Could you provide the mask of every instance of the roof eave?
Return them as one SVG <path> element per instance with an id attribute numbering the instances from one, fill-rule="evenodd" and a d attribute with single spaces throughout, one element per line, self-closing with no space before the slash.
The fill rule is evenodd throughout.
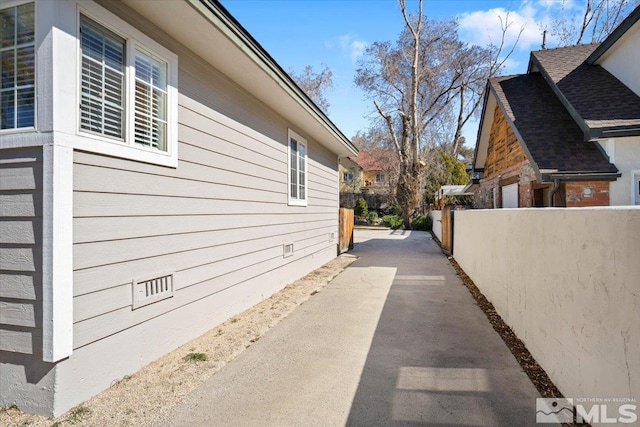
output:
<path id="1" fill-rule="evenodd" d="M 497 103 L 500 107 L 508 123 L 517 139 L 521 145 L 526 156 L 529 161 L 532 168 L 533 168 L 537 178 L 539 180 L 542 178 L 540 170 L 536 162 L 527 146 L 526 142 L 518 130 L 515 124 L 506 112 L 505 104 L 503 105 L 502 101 L 495 91 L 496 90 L 492 87 L 489 88 L 495 93 L 493 93 Z"/>
<path id="2" fill-rule="evenodd" d="M 487 104 L 490 88 L 490 82 L 488 79 L 484 91 L 482 109 L 476 137 L 476 142 L 474 152 L 474 156 L 472 164 L 472 170 L 478 170 L 476 160 L 477 162 L 477 158 L 480 142 L 484 121 Z"/>
<path id="3" fill-rule="evenodd" d="M 555 180 L 564 181 L 615 181 L 622 176 L 620 172 L 555 172 L 542 171 L 542 182 L 551 182 Z"/>
<path id="4" fill-rule="evenodd" d="M 625 127 L 618 127 L 600 128 L 592 129 L 590 133 L 591 139 L 601 139 L 621 137 L 627 137 L 640 136 L 640 127 L 636 126 L 629 126 Z"/>
<path id="5" fill-rule="evenodd" d="M 267 74 L 276 79 L 284 91 L 295 100 L 298 105 L 312 115 L 316 120 L 340 145 L 336 151 L 340 155 L 357 155 L 358 150 L 352 143 L 326 115 L 292 79 L 268 53 L 230 13 L 222 6 L 218 0 L 186 0 L 189 4 L 197 10 L 215 26 L 216 22 L 211 20 L 211 13 L 224 27 L 219 29 L 240 49 L 245 52 L 252 61 Z"/>

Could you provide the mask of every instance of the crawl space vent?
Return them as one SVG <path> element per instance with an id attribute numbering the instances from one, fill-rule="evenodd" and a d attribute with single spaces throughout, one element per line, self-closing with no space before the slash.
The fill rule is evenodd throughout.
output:
<path id="1" fill-rule="evenodd" d="M 173 296 L 173 274 L 157 277 L 147 280 L 133 281 L 133 309 L 135 309 L 162 300 L 169 298 Z"/>
<path id="2" fill-rule="evenodd" d="M 293 245 L 294 244 L 285 244 L 283 247 L 283 257 L 289 257 L 293 255 L 293 250 L 294 252 Z"/>

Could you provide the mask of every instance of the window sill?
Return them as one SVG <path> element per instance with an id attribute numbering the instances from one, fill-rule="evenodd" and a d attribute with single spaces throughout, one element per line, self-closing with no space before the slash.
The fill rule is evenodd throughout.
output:
<path id="1" fill-rule="evenodd" d="M 91 134 L 79 132 L 77 135 L 65 135 L 65 139 L 72 148 L 88 152 L 120 158 L 128 160 L 168 167 L 177 168 L 178 163 L 177 154 L 177 144 L 169 143 L 173 150 L 168 152 L 163 152 L 141 146 L 127 144 L 127 143 L 98 136 Z"/>
<path id="2" fill-rule="evenodd" d="M 308 206 L 308 204 L 307 200 L 303 200 L 291 199 L 288 201 L 288 205 L 291 206 L 299 206 L 304 207 Z"/>

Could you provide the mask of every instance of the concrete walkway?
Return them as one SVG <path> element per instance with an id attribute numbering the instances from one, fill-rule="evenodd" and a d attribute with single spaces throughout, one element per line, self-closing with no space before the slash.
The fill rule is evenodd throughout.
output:
<path id="1" fill-rule="evenodd" d="M 428 233 L 381 230 L 356 230 L 356 247 L 351 253 L 361 258 L 192 394 L 176 411 L 168 426 L 392 426 L 400 425 L 449 426 L 459 425 L 496 426 L 535 425 L 535 399 L 539 395 L 459 279 Z"/>

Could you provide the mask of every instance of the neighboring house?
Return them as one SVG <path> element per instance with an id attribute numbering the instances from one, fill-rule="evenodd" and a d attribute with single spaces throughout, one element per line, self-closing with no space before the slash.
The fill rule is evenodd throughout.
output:
<path id="1" fill-rule="evenodd" d="M 27 412 L 57 416 L 113 383 L 267 297 L 336 256 L 338 229 L 338 156 L 355 156 L 355 147 L 225 9 L 214 0 L 155 1 L 12 1 L 0 3 L 2 70 L 0 140 L 0 405 L 15 404 Z"/>
<path id="2" fill-rule="evenodd" d="M 393 187 L 395 184 L 394 178 L 397 174 L 396 170 L 398 163 L 397 154 L 392 150 L 374 150 L 366 151 L 362 150 L 354 160 L 362 168 L 362 176 L 361 191 L 373 194 L 389 194 L 393 192 Z"/>
<path id="3" fill-rule="evenodd" d="M 341 157 L 339 161 L 340 193 L 361 193 L 361 187 L 364 183 L 363 176 L 363 169 L 350 157 Z"/>
<path id="4" fill-rule="evenodd" d="M 532 52 L 527 74 L 493 78 L 488 81 L 473 164 L 474 178 L 471 188 L 475 190 L 474 205 L 481 208 L 550 206 L 595 206 L 640 204 L 640 67 L 640 6 L 602 43 L 567 47 Z"/>

